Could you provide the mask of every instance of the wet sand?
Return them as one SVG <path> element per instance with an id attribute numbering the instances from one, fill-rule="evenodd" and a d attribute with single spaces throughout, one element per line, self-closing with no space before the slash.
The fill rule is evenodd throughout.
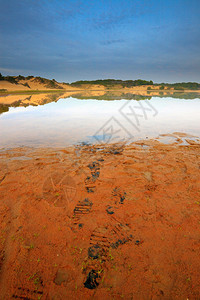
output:
<path id="1" fill-rule="evenodd" d="M 165 144 L 155 140 L 147 140 L 128 145 L 90 145 L 84 144 L 63 149 L 49 149 L 19 148 L 0 151 L 0 222 L 1 226 L 0 243 L 0 299 L 154 299 L 200 299 L 200 282 L 199 278 L 200 262 L 200 142 L 187 139 L 188 143 L 185 146 L 186 137 L 184 135 L 170 144 Z"/>

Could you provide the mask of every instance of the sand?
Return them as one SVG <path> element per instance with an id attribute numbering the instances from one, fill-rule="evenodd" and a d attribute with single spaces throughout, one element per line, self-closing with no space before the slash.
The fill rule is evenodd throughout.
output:
<path id="1" fill-rule="evenodd" d="M 49 87 L 45 84 L 35 81 L 35 78 L 27 80 L 20 80 L 18 84 L 11 83 L 7 81 L 0 81 L 0 91 L 1 89 L 5 89 L 9 92 L 20 91 L 35 91 L 39 90 L 40 91 L 50 90 L 54 91 L 59 90 L 61 89 L 57 89 Z M 89 88 L 92 92 L 92 90 L 101 90 L 99 91 L 105 90 L 105 87 L 100 85 L 84 85 L 84 88 L 79 88 L 75 87 L 65 84 L 56 82 L 62 89 L 63 87 L 63 91 L 71 91 L 86 90 L 86 92 Z M 29 87 L 23 85 L 28 83 Z"/>
<path id="2" fill-rule="evenodd" d="M 191 145 L 182 145 L 181 138 L 168 146 L 156 140 L 142 141 L 127 146 L 121 145 L 83 145 L 61 149 L 49 149 L 19 148 L 0 151 L 0 224 L 1 228 L 0 243 L 0 299 L 170 299 L 200 299 L 200 283 L 199 278 L 200 258 L 200 145 L 199 140 Z"/>

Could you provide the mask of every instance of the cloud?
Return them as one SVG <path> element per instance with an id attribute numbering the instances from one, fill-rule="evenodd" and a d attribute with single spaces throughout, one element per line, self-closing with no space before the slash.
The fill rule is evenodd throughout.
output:
<path id="1" fill-rule="evenodd" d="M 0 72 L 4 73 L 5 74 L 6 72 L 6 76 L 8 73 L 9 75 L 14 74 L 12 75 L 21 74 L 28 71 L 26 69 L 14 68 L 4 68 L 0 66 Z M 31 74 L 31 72 L 33 71 L 29 70 Z"/>
<path id="2" fill-rule="evenodd" d="M 105 46 L 109 45 L 107 46 L 114 44 L 118 44 L 123 43 L 126 41 L 123 39 L 113 39 L 109 40 L 106 40 L 100 43 L 103 45 L 107 45 Z"/>
<path id="3" fill-rule="evenodd" d="M 98 9 L 98 7 L 96 4 L 96 11 L 92 11 L 94 12 L 94 16 L 93 18 L 91 14 L 90 17 L 91 26 L 94 26 L 95 29 L 104 30 L 108 29 L 106 30 L 117 28 L 117 27 L 132 23 L 137 19 L 142 16 L 146 14 L 150 14 L 152 11 L 152 4 L 145 0 L 141 1 L 135 0 L 134 1 L 130 0 L 122 1 L 124 0 L 111 0 L 109 1 L 105 1 L 103 9 Z"/>
<path id="4" fill-rule="evenodd" d="M 115 27 L 116 25 L 120 25 L 124 23 L 126 21 L 127 23 L 128 19 L 128 15 L 124 13 L 121 14 L 116 16 L 110 15 L 112 14 L 104 15 L 103 15 L 96 19 L 93 19 L 94 25 L 96 29 L 100 29 L 111 28 Z"/>

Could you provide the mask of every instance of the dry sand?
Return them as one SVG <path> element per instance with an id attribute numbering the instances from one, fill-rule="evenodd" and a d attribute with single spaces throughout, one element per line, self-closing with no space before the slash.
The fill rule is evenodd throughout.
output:
<path id="1" fill-rule="evenodd" d="M 152 299 L 200 299 L 200 282 L 199 278 L 200 262 L 200 162 L 199 154 L 200 150 L 199 140 L 188 145 L 181 145 L 183 136 L 170 145 L 165 145 L 155 140 L 138 142 L 128 146 L 118 145 L 93 146 L 85 145 L 63 149 L 42 149 L 22 148 L 0 151 L 0 224 L 1 228 L 0 243 L 0 291 L 1 299 Z"/>
<path id="2" fill-rule="evenodd" d="M 34 77 L 33 79 L 27 80 L 19 80 L 21 81 L 17 84 L 14 84 L 7 81 L 0 81 L 0 90 L 3 89 L 7 89 L 7 91 L 25 91 L 36 90 L 34 91 L 41 90 L 50 90 L 54 91 L 56 89 L 47 87 L 46 84 L 43 84 L 34 80 Z M 65 90 L 71 90 L 69 91 L 77 90 L 76 88 L 66 85 L 67 84 L 57 83 Z M 30 88 L 26 86 L 22 85 L 27 83 L 30 87 Z"/>

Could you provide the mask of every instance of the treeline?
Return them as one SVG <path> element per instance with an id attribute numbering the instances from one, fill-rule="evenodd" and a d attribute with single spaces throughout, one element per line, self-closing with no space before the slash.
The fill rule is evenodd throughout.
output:
<path id="1" fill-rule="evenodd" d="M 153 85 L 153 81 L 148 81 L 139 79 L 137 80 L 122 80 L 110 79 L 106 79 L 104 80 L 95 80 L 89 81 L 85 80 L 81 81 L 77 81 L 70 84 L 73 86 L 78 86 L 88 84 L 93 85 L 91 84 L 98 85 L 102 85 L 106 87 L 109 87 L 119 85 L 123 87 L 129 87 L 145 85 Z"/>
<path id="2" fill-rule="evenodd" d="M 174 88 L 176 90 L 182 90 L 186 89 L 191 90 L 196 90 L 200 89 L 200 84 L 195 82 L 183 82 L 179 83 L 172 83 L 174 84 L 168 83 L 164 83 L 158 84 L 158 85 Z"/>
<path id="3" fill-rule="evenodd" d="M 110 79 L 107 79 L 103 80 L 94 80 L 88 81 L 90 80 L 84 80 L 78 81 L 71 83 L 71 85 L 77 87 L 83 85 L 102 85 L 108 88 L 113 87 L 119 85 L 122 87 L 132 87 L 136 86 L 149 85 L 160 86 L 160 89 L 169 88 L 173 88 L 176 90 L 182 90 L 186 89 L 191 90 L 196 90 L 200 89 L 200 84 L 195 82 L 191 82 L 171 83 L 153 83 L 153 81 L 152 80 L 148 81 L 139 79 L 137 80 L 120 80 Z"/>

